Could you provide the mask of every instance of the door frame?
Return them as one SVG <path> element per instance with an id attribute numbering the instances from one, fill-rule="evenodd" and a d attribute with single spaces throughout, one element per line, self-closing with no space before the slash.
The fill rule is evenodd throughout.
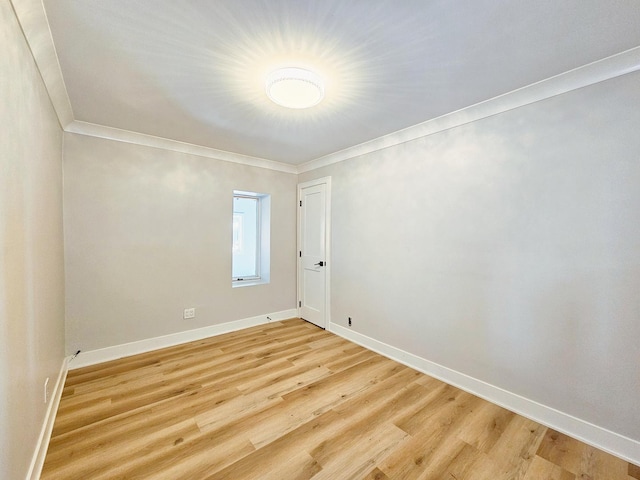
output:
<path id="1" fill-rule="evenodd" d="M 331 304 L 330 283 L 332 265 L 331 254 L 331 179 L 332 177 L 328 176 L 297 184 L 297 226 L 296 271 L 297 284 L 296 285 L 296 308 L 298 317 L 300 317 L 301 293 L 301 278 L 300 274 L 301 264 L 300 252 L 302 247 L 301 240 L 301 216 L 302 212 L 300 203 L 302 198 L 302 189 L 323 184 L 325 185 L 325 271 L 325 298 L 324 329 L 329 330 L 329 326 L 331 322 L 331 312 L 330 308 Z"/>

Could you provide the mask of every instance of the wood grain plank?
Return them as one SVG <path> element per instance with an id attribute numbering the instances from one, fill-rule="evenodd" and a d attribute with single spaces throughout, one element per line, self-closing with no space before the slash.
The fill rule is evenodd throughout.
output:
<path id="1" fill-rule="evenodd" d="M 298 319 L 272 323 L 72 371 L 67 378 L 41 478 L 45 480 L 89 479 L 217 479 L 336 479 L 539 480 L 640 480 L 640 469 L 628 463 L 370 351 Z"/>
<path id="2" fill-rule="evenodd" d="M 605 452 L 596 449 L 554 430 L 549 429 L 540 445 L 537 454 L 541 457 L 576 475 L 577 478 L 587 478 L 593 480 L 616 478 L 625 478 L 630 470 L 630 464 Z"/>
<path id="3" fill-rule="evenodd" d="M 576 475 L 538 456 L 536 456 L 533 460 L 523 480 L 576 480 Z"/>

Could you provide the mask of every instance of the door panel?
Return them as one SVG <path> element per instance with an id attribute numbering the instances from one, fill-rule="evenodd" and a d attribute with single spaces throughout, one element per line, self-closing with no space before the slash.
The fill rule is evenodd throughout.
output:
<path id="1" fill-rule="evenodd" d="M 324 255 L 324 207 L 325 197 L 324 184 L 316 187 L 310 187 L 303 190 L 302 201 L 303 234 L 302 250 L 304 256 L 312 256 L 323 259 Z"/>

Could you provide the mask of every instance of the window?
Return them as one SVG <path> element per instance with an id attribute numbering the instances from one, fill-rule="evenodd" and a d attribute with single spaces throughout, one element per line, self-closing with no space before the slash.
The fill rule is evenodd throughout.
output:
<path id="1" fill-rule="evenodd" d="M 233 225 L 232 248 L 232 286 L 244 286 L 269 283 L 270 251 L 270 195 L 252 192 L 234 191 L 233 196 Z"/>

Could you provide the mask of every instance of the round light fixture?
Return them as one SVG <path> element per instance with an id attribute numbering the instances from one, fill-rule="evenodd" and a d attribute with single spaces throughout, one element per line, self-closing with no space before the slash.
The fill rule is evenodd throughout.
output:
<path id="1" fill-rule="evenodd" d="M 324 83 L 322 77 L 316 73 L 307 69 L 291 67 L 277 69 L 268 74 L 266 78 L 266 92 L 269 98 L 275 103 L 284 107 L 295 109 L 302 109 L 311 107 L 317 105 L 324 97 Z"/>

